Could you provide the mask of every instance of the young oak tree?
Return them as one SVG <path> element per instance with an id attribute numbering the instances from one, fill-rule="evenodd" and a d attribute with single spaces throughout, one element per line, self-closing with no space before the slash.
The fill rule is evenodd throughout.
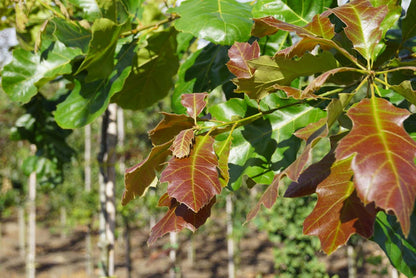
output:
<path id="1" fill-rule="evenodd" d="M 12 100 L 27 103 L 41 91 L 43 85 L 58 78 L 66 78 L 68 91 L 65 99 L 57 105 L 54 117 L 62 128 L 78 128 L 91 122 L 103 113 L 111 101 L 126 109 L 139 109 L 149 106 L 166 96 L 173 85 L 172 78 L 177 75 L 171 106 L 176 113 L 164 113 L 164 118 L 149 134 L 154 146 L 146 159 L 126 171 L 123 204 L 145 194 L 147 188 L 160 175 L 160 182 L 167 182 L 166 193 L 160 197 L 159 206 L 168 206 L 168 213 L 153 227 L 149 240 L 149 245 L 166 233 L 187 228 L 194 231 L 206 221 L 218 195 L 225 186 L 236 191 L 244 181 L 270 185 L 246 218 L 251 220 L 263 205 L 269 208 L 275 203 L 279 188 L 288 182 L 285 197 L 297 197 L 317 193 L 318 201 L 314 211 L 304 220 L 304 234 L 319 236 L 323 250 L 329 254 L 356 233 L 380 243 L 395 267 L 410 277 L 416 275 L 413 210 L 416 191 L 414 123 L 411 111 L 416 99 L 412 84 L 416 67 L 413 52 L 416 3 L 412 1 L 404 18 L 399 2 L 386 0 L 354 0 L 340 7 L 334 7 L 335 1 L 279 1 L 264 0 L 242 3 L 232 0 L 187 0 L 177 6 L 167 0 L 168 16 L 151 8 L 142 1 L 66 1 L 60 3 L 41 2 L 51 11 L 43 24 L 36 49 L 14 49 L 12 62 L 2 70 L 2 87 Z M 317 162 L 311 162 L 310 153 L 320 146 L 319 141 L 326 143 L 330 151 Z M 212 104 L 209 92 L 221 85 L 228 101 Z M 190 51 L 195 38 L 210 41 L 202 50 Z M 20 27 L 25 25 L 25 9 L 21 9 L 17 18 Z"/>

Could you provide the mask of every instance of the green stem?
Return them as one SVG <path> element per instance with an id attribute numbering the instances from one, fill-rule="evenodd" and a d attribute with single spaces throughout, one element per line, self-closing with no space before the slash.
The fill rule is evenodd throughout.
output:
<path id="1" fill-rule="evenodd" d="M 54 9 L 48 4 L 43 2 L 44 1 L 39 1 L 39 2 L 42 6 L 48 10 L 49 10 L 58 17 L 62 19 L 68 19 L 65 16 Z"/>
<path id="2" fill-rule="evenodd" d="M 142 31 L 153 28 L 156 28 L 163 24 L 171 22 L 179 18 L 181 16 L 174 14 L 173 13 L 170 17 L 160 21 L 156 23 L 143 26 L 139 26 L 136 28 L 132 30 L 128 31 L 125 32 L 120 35 L 122 38 L 127 36 L 136 34 Z"/>

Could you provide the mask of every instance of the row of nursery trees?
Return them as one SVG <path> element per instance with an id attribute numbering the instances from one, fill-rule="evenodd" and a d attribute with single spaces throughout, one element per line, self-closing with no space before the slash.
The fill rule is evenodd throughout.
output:
<path id="1" fill-rule="evenodd" d="M 152 228 L 148 242 L 152 244 L 166 233 L 187 229 L 194 231 L 204 224 L 224 192 L 237 193 L 247 187 L 257 192 L 265 189 L 257 203 L 247 214 L 247 221 L 253 220 L 263 205 L 269 209 L 283 198 L 301 198 L 317 194 L 317 202 L 311 213 L 303 219 L 303 234 L 319 238 L 322 250 L 329 255 L 355 234 L 377 241 L 397 269 L 410 278 L 416 275 L 416 239 L 414 205 L 416 194 L 416 128 L 413 114 L 416 97 L 412 84 L 415 70 L 416 2 L 412 1 L 405 13 L 397 0 L 354 0 L 342 6 L 331 0 L 309 1 L 262 0 L 247 2 L 228 0 L 153 1 L 132 0 L 104 1 L 69 0 L 59 1 L 5 1 L 0 7 L 5 15 L 1 20 L 3 26 L 12 24 L 6 21 L 13 17 L 20 44 L 13 51 L 13 59 L 1 72 L 3 90 L 13 100 L 25 107 L 27 114 L 18 120 L 14 138 L 28 140 L 36 147 L 36 154 L 25 161 L 27 172 L 36 172 L 40 183 L 61 183 L 62 171 L 71 154 L 65 141 L 73 129 L 80 129 L 102 116 L 102 147 L 99 156 L 103 195 L 100 201 L 109 218 L 102 222 L 107 230 L 108 250 L 112 251 L 115 223 L 115 171 L 117 132 L 117 107 L 129 110 L 144 110 L 170 95 L 170 106 L 164 106 L 160 122 L 148 132 L 151 142 L 150 153 L 125 172 L 125 186 L 121 204 L 138 203 L 155 183 L 162 192 L 157 205 L 168 209 Z M 291 200 L 296 205 L 284 213 L 289 214 L 301 208 L 302 203 Z M 107 274 L 113 275 L 110 253 Z M 60 84 L 59 90 L 45 90 L 56 85 Z"/>

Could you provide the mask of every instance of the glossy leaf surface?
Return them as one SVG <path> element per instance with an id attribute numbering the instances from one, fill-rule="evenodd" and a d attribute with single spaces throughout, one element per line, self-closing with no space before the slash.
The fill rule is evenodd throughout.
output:
<path id="1" fill-rule="evenodd" d="M 141 196 L 145 193 L 146 189 L 150 186 L 156 177 L 156 172 L 161 170 L 163 168 L 163 164 L 171 153 L 169 149 L 172 141 L 153 147 L 150 153 L 147 158 L 140 163 L 126 170 L 125 175 L 125 190 L 123 194 L 122 201 L 122 205 L 125 205 L 132 200 L 139 196 Z"/>
<path id="2" fill-rule="evenodd" d="M 389 12 L 387 6 L 382 6 L 374 8 L 368 0 L 354 0 L 347 4 L 331 10 L 334 14 L 346 24 L 344 30 L 346 35 L 351 41 L 355 49 L 368 60 L 373 59 L 375 47 L 380 40 L 383 32 L 380 28 L 381 23 Z"/>
<path id="3" fill-rule="evenodd" d="M 186 108 L 187 112 L 187 114 L 195 120 L 198 116 L 203 110 L 207 104 L 205 100 L 208 94 L 206 93 L 195 93 L 193 94 L 183 94 L 181 97 L 181 101 L 182 105 Z"/>
<path id="4" fill-rule="evenodd" d="M 12 100 L 24 103 L 29 102 L 32 97 L 37 94 L 39 87 L 61 75 L 71 73 L 72 69 L 71 60 L 82 53 L 79 49 L 69 48 L 57 41 L 53 46 L 52 50 L 47 50 L 42 53 L 34 54 L 31 53 L 22 49 L 17 49 L 13 51 L 13 60 L 2 69 L 2 87 Z"/>
<path id="5" fill-rule="evenodd" d="M 331 173 L 323 182 L 319 184 L 316 190 L 318 197 L 318 201 L 313 211 L 304 221 L 304 234 L 318 236 L 321 242 L 322 249 L 328 254 L 332 253 L 341 245 L 345 244 L 352 234 L 357 233 L 367 238 L 371 236 L 373 232 L 373 225 L 375 217 L 375 208 L 370 204 L 366 207 L 361 203 L 360 199 L 356 196 L 353 182 L 351 180 L 354 173 L 350 168 L 352 157 L 345 160 L 335 162 L 331 168 Z"/>
<path id="6" fill-rule="evenodd" d="M 152 245 L 157 239 L 161 237 L 165 234 L 169 232 L 176 232 L 180 231 L 185 228 L 186 228 L 194 232 L 202 225 L 205 223 L 211 212 L 211 208 L 215 202 L 215 197 L 205 206 L 198 211 L 197 213 L 188 208 L 185 204 L 181 204 L 175 199 L 170 197 L 166 194 L 164 194 L 159 201 L 159 206 L 165 206 L 169 207 L 169 209 L 165 216 L 152 228 L 148 242 L 147 240 L 148 245 Z"/>
<path id="7" fill-rule="evenodd" d="M 167 191 L 169 196 L 184 204 L 193 211 L 197 212 L 209 203 L 215 195 L 221 193 L 221 186 L 219 181 L 217 169 L 218 165 L 218 161 L 213 148 L 214 139 L 209 136 L 196 136 L 194 146 L 189 156 L 185 158 L 180 159 L 173 157 L 169 160 L 168 166 L 162 172 L 160 179 L 161 182 L 168 182 L 168 187 Z"/>
<path id="8" fill-rule="evenodd" d="M 377 206 L 388 211 L 393 211 L 400 222 L 404 234 L 408 235 L 410 228 L 410 216 L 413 210 L 414 201 L 416 196 L 416 167 L 413 161 L 416 155 L 416 143 L 406 132 L 403 127 L 403 121 L 410 115 L 407 110 L 398 108 L 382 98 L 373 97 L 369 99 L 365 99 L 348 110 L 347 114 L 353 122 L 353 127 L 350 133 L 340 141 L 336 154 L 338 160 L 354 155 L 351 165 L 354 175 L 354 180 L 358 195 L 363 202 L 367 204 L 374 201 Z"/>
<path id="9" fill-rule="evenodd" d="M 409 278 L 416 276 L 416 213 L 414 211 L 411 217 L 412 226 L 408 237 L 405 237 L 402 232 L 396 217 L 392 215 L 388 215 L 383 212 L 378 212 L 374 228 L 374 235 L 372 239 L 374 241 L 381 247 L 388 257 L 394 267 Z"/>
<path id="10" fill-rule="evenodd" d="M 190 117 L 184 115 L 167 113 L 163 112 L 162 114 L 164 117 L 155 128 L 149 131 L 149 135 L 154 146 L 155 145 L 160 145 L 172 140 L 179 132 L 183 130 L 192 128 L 194 125 L 194 120 Z"/>
<path id="11" fill-rule="evenodd" d="M 258 58 L 260 55 L 260 49 L 259 45 L 256 40 L 253 44 L 245 43 L 236 43 L 229 49 L 228 54 L 230 60 L 227 64 L 228 69 L 238 78 L 251 78 L 254 72 L 254 69 L 249 66 L 248 61 L 252 59 Z"/>
<path id="12" fill-rule="evenodd" d="M 251 6 L 247 3 L 243 3 L 233 0 L 189 0 L 181 3 L 179 7 L 170 10 L 177 13 L 182 17 L 175 21 L 175 27 L 181 31 L 191 33 L 195 36 L 212 42 L 216 44 L 231 45 L 236 41 L 246 41 L 249 39 L 252 22 L 251 21 Z"/>
<path id="13" fill-rule="evenodd" d="M 227 136 L 226 140 L 215 142 L 214 147 L 215 152 L 218 158 L 218 168 L 220 172 L 220 174 L 219 178 L 221 186 L 223 187 L 227 186 L 230 178 L 229 171 L 228 162 L 232 139 L 232 135 L 230 134 L 231 135 Z"/>

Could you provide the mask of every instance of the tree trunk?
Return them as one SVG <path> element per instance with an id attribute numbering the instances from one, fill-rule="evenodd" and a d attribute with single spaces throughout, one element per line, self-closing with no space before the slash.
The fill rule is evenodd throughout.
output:
<path id="1" fill-rule="evenodd" d="M 104 276 L 114 276 L 115 256 L 114 250 L 115 234 L 115 216 L 116 212 L 115 199 L 115 185 L 116 173 L 115 169 L 116 155 L 117 133 L 116 117 L 117 117 L 117 104 L 110 104 L 103 118 L 101 149 L 99 158 L 100 162 L 100 172 L 102 184 L 100 186 L 101 218 L 104 223 L 101 223 L 100 228 L 104 228 L 104 232 L 100 237 L 102 241 L 101 243 L 102 253 L 101 263 L 103 266 Z"/>
<path id="2" fill-rule="evenodd" d="M 177 242 L 177 233 L 175 232 L 171 232 L 170 235 L 170 249 L 171 247 L 169 254 L 170 262 L 171 266 L 169 272 L 169 277 L 172 278 L 176 278 L 177 268 L 176 256 Z"/>
<path id="3" fill-rule="evenodd" d="M 84 181 L 85 191 L 89 193 L 91 190 L 91 125 L 87 125 L 84 129 Z M 92 251 L 91 232 L 91 223 L 94 219 L 90 219 L 90 223 L 87 225 L 86 238 L 86 272 L 88 277 L 92 277 L 93 273 Z"/>
<path id="4" fill-rule="evenodd" d="M 190 240 L 188 242 L 187 255 L 188 263 L 191 268 L 194 266 L 195 260 L 195 241 L 194 234 L 191 234 L 190 236 Z"/>
<path id="5" fill-rule="evenodd" d="M 348 270 L 348 278 L 355 278 L 357 277 L 357 273 L 356 256 L 356 252 L 354 246 L 350 245 L 347 245 L 347 252 Z"/>
<path id="6" fill-rule="evenodd" d="M 66 228 L 67 224 L 67 211 L 65 207 L 61 207 L 60 210 L 60 217 L 61 235 L 61 239 L 65 239 L 67 234 Z"/>
<path id="7" fill-rule="evenodd" d="M 231 278 L 235 278 L 235 273 L 234 252 L 234 243 L 233 232 L 232 211 L 233 211 L 232 206 L 231 194 L 227 194 L 226 199 L 226 203 L 227 225 L 227 241 L 228 263 L 228 277 Z"/>
<path id="8" fill-rule="evenodd" d="M 19 237 L 19 253 L 21 258 L 25 258 L 26 254 L 26 240 L 25 233 L 26 229 L 25 220 L 25 214 L 24 207 L 20 205 L 18 207 L 18 217 Z"/>
<path id="9" fill-rule="evenodd" d="M 27 205 L 28 211 L 28 249 L 26 263 L 26 272 L 28 278 L 35 278 L 35 269 L 36 235 L 36 207 L 35 203 L 36 197 L 36 172 L 30 173 L 29 182 L 29 186 L 28 207 Z M 34 154 L 37 148 L 33 145 L 31 145 L 31 152 Z"/>
<path id="10" fill-rule="evenodd" d="M 125 257 L 126 262 L 127 274 L 127 278 L 131 278 L 132 276 L 132 272 L 131 253 L 131 244 L 130 229 L 129 220 L 127 217 L 123 217 L 124 221 L 124 230 L 125 248 L 125 253 L 126 259 Z"/>

